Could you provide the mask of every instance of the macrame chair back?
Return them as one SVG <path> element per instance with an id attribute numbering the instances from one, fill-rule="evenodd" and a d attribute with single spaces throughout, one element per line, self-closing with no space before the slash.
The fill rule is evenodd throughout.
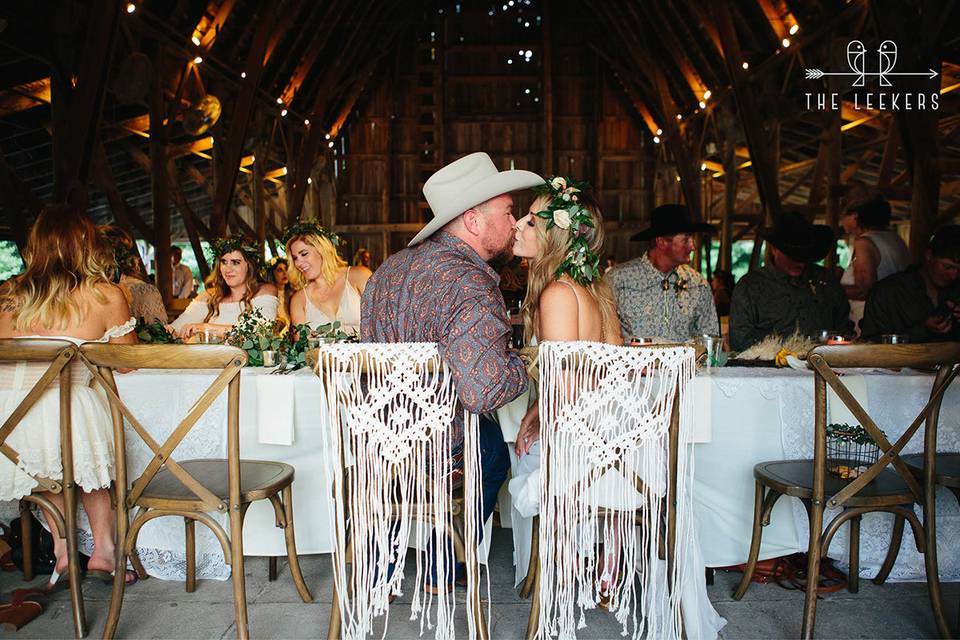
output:
<path id="1" fill-rule="evenodd" d="M 690 388 L 695 370 L 694 350 L 688 347 L 623 347 L 587 342 L 546 342 L 539 346 L 539 407 L 542 445 L 541 522 L 539 541 L 541 565 L 539 632 L 571 639 L 585 623 L 583 610 L 593 608 L 599 600 L 598 577 L 611 586 L 609 607 L 623 627 L 623 634 L 637 637 L 680 637 L 683 632 L 679 594 L 693 539 L 690 493 L 692 469 L 688 443 L 691 426 Z"/>
<path id="2" fill-rule="evenodd" d="M 451 449 L 451 427 L 459 407 L 453 380 L 434 343 L 395 343 L 391 344 L 338 344 L 321 347 L 317 367 L 325 385 L 333 445 L 330 450 L 337 456 L 334 477 L 336 543 L 333 560 L 334 578 L 339 599 L 343 638 L 362 638 L 371 632 L 374 617 L 388 612 L 389 596 L 400 593 L 408 545 L 413 539 L 425 543 L 435 530 L 442 541 L 455 529 Z M 419 617 L 421 630 L 433 628 L 437 638 L 455 638 L 453 622 L 456 602 L 453 594 L 425 595 L 423 587 L 435 563 L 438 568 L 438 585 L 451 583 L 453 567 L 432 557 L 445 544 L 427 545 L 427 554 L 417 554 L 416 580 L 412 586 L 411 619 Z M 476 417 L 464 411 L 464 551 L 467 568 L 476 567 L 478 536 L 474 529 L 480 485 L 478 426 Z M 478 576 L 468 570 L 468 597 L 479 598 Z M 475 637 L 478 621 L 472 607 L 467 607 L 470 636 Z"/>

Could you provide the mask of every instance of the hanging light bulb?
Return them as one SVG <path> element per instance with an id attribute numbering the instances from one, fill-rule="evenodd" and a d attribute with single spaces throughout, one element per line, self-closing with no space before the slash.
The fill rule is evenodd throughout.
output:
<path id="1" fill-rule="evenodd" d="M 201 42 L 199 37 L 195 35 L 193 36 L 192 36 L 191 40 L 195 46 L 200 46 Z"/>
<path id="2" fill-rule="evenodd" d="M 131 2 L 126 5 L 126 11 L 129 15 L 130 14 L 134 13 L 136 10 L 136 5 Z"/>
<path id="3" fill-rule="evenodd" d="M 749 63 L 745 61 L 742 64 L 742 68 L 745 70 L 749 69 Z"/>
<path id="4" fill-rule="evenodd" d="M 305 126 L 309 126 L 310 124 L 310 120 L 305 118 L 304 123 Z"/>
<path id="5" fill-rule="evenodd" d="M 702 100 L 698 103 L 700 108 L 703 109 L 706 107 L 706 103 Z"/>
<path id="6" fill-rule="evenodd" d="M 708 90 L 705 90 L 703 94 L 703 98 L 704 100 L 708 100 L 711 98 L 712 94 L 711 90 L 707 89 Z"/>
<path id="7" fill-rule="evenodd" d="M 792 35 L 796 35 L 796 34 L 799 30 L 799 26 L 798 24 L 794 24 L 790 27 L 789 32 L 789 34 Z"/>
<path id="8" fill-rule="evenodd" d="M 705 171 L 707 168 L 707 166 L 705 162 L 704 162 L 702 163 L 701 164 L 701 168 L 700 166 L 701 171 Z"/>
<path id="9" fill-rule="evenodd" d="M 789 47 L 791 43 L 789 38 L 785 38 L 782 40 L 782 44 L 784 48 L 788 48 Z"/>
<path id="10" fill-rule="evenodd" d="M 280 113 L 281 117 L 285 117 L 288 113 L 288 111 L 285 107 Z"/>
<path id="11" fill-rule="evenodd" d="M 193 60 L 194 64 L 198 65 L 202 63 L 203 62 L 203 58 L 200 56 L 196 56 Z"/>
<path id="12" fill-rule="evenodd" d="M 658 136 L 663 134 L 661 133 L 663 133 L 661 128 L 659 128 L 656 131 L 656 135 Z"/>
<path id="13" fill-rule="evenodd" d="M 655 144 L 659 144 L 660 142 L 660 138 L 659 136 L 655 136 L 653 137 L 653 141 Z"/>

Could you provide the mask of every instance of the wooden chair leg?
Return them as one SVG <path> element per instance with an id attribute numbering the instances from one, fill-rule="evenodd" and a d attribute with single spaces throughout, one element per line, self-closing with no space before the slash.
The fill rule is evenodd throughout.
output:
<path id="1" fill-rule="evenodd" d="M 185 530 L 186 581 L 185 591 L 192 594 L 196 589 L 196 545 L 195 522 L 192 518 L 184 518 Z"/>
<path id="2" fill-rule="evenodd" d="M 817 586 L 819 582 L 821 558 L 821 534 L 823 527 L 823 512 L 824 508 L 822 503 L 812 503 L 809 510 L 809 538 L 807 576 L 807 588 L 805 594 L 805 601 L 801 637 L 805 640 L 811 640 L 813 636 L 818 592 Z"/>
<path id="3" fill-rule="evenodd" d="M 117 518 L 117 541 L 115 552 L 114 576 L 109 611 L 102 636 L 103 640 L 112 640 L 116 633 L 126 584 L 127 548 L 127 537 L 128 524 L 126 511 L 121 508 L 116 510 Z"/>
<path id="4" fill-rule="evenodd" d="M 304 603 L 313 602 L 312 596 L 304 580 L 301 569 L 296 549 L 293 508 L 292 503 L 292 485 L 287 485 L 282 492 L 285 520 L 284 533 L 290 571 L 299 594 Z M 274 556 L 273 560 L 274 578 L 275 580 L 276 560 Z"/>
<path id="5" fill-rule="evenodd" d="M 755 503 L 753 525 L 750 550 L 747 563 L 740 582 L 733 595 L 734 600 L 740 600 L 745 594 L 751 582 L 752 576 L 755 570 L 759 554 L 762 539 L 764 494 L 764 487 L 759 481 L 755 481 Z"/>
<path id="6" fill-rule="evenodd" d="M 277 580 L 278 576 L 278 556 L 268 556 L 268 582 L 273 582 Z"/>
<path id="7" fill-rule="evenodd" d="M 31 581 L 35 578 L 32 554 L 33 556 L 31 533 L 33 516 L 28 502 L 21 500 L 19 504 L 21 535 L 23 562 L 23 573 L 25 581 Z"/>
<path id="8" fill-rule="evenodd" d="M 529 561 L 527 574 L 521 587 L 520 597 L 526 599 L 530 597 L 536 577 L 536 562 L 539 552 L 539 517 L 538 515 L 533 518 L 532 532 L 531 553 Z"/>
<path id="9" fill-rule="evenodd" d="M 848 589 L 850 593 L 858 593 L 859 587 L 859 560 L 860 532 L 861 516 L 853 517 L 849 522 L 850 526 L 849 537 L 849 560 Z"/>
<path id="10" fill-rule="evenodd" d="M 342 621 L 340 607 L 340 603 L 343 596 L 339 593 L 338 584 L 334 580 L 330 617 L 327 636 L 327 640 L 336 640 L 340 637 L 342 629 Z M 349 592 L 352 581 L 353 564 L 352 559 L 353 557 L 352 540 L 348 535 L 345 551 L 345 556 L 344 561 L 350 565 L 350 569 L 346 571 L 346 581 L 348 592 Z M 351 595 L 348 593 L 346 597 L 349 599 Z"/>
<path id="11" fill-rule="evenodd" d="M 539 554 L 539 549 L 536 555 L 531 556 L 530 570 L 533 572 L 532 589 L 532 598 L 525 638 L 528 640 L 533 640 L 538 636 L 539 628 L 539 620 L 541 605 L 540 591 L 541 583 L 541 570 Z"/>
<path id="12" fill-rule="evenodd" d="M 925 497 L 923 508 L 923 533 L 925 540 L 925 548 L 924 557 L 928 589 L 934 620 L 941 638 L 947 638 L 954 637 L 946 619 L 939 576 L 937 551 L 935 502 L 935 494 L 932 490 Z"/>
<path id="13" fill-rule="evenodd" d="M 231 569 L 235 615 L 235 622 L 238 640 L 249 640 L 249 633 L 245 584 L 244 564 L 242 540 L 242 533 L 243 517 L 239 510 L 230 510 L 230 543 Z"/>
<path id="14" fill-rule="evenodd" d="M 895 563 L 899 553 L 901 546 L 905 520 L 902 516 L 896 515 L 894 521 L 890 545 L 885 559 L 878 573 L 873 579 L 874 584 L 881 585 L 885 582 Z"/>
<path id="15" fill-rule="evenodd" d="M 76 521 L 77 502 L 76 485 L 74 481 L 66 481 L 63 488 L 64 510 L 64 534 L 66 543 L 68 559 L 69 583 L 75 631 L 78 638 L 84 638 L 87 633 L 84 602 L 81 583 L 81 568 L 79 560 L 78 539 Z"/>

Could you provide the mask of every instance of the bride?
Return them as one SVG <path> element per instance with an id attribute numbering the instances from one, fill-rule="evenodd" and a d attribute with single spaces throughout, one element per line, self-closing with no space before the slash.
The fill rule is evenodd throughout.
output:
<path id="1" fill-rule="evenodd" d="M 306 323 L 313 329 L 339 320 L 343 332 L 359 334 L 361 296 L 372 273 L 366 266 L 349 266 L 337 252 L 340 241 L 338 236 L 326 230 L 316 221 L 306 221 L 294 224 L 285 231 L 284 240 L 286 254 L 292 266 L 289 276 L 295 288 L 299 289 L 290 300 L 290 318 L 293 326 Z"/>
<path id="2" fill-rule="evenodd" d="M 584 189 L 584 184 L 558 176 L 536 189 L 538 196 L 516 227 L 514 255 L 530 261 L 527 293 L 522 309 L 526 339 L 529 344 L 546 341 L 586 341 L 622 345 L 620 326 L 611 290 L 602 278 L 599 263 L 604 241 L 603 220 L 598 204 Z M 509 488 L 514 508 L 514 527 L 530 526 L 517 520 L 519 515 L 529 520 L 540 511 L 540 431 L 538 403 L 534 400 L 521 422 L 515 445 L 517 458 Z M 725 622 L 711 606 L 701 574 L 685 581 L 685 585 L 694 585 L 681 596 L 686 602 L 697 602 L 697 607 L 684 607 L 684 622 L 691 637 L 714 637 Z M 598 564 L 598 592 L 601 597 L 599 605 L 606 606 L 611 591 L 620 579 L 620 554 L 616 536 Z M 606 484 L 626 481 L 608 472 L 594 485 L 604 494 Z M 692 566 L 703 567 L 698 548 Z M 529 551 L 517 548 L 516 558 L 529 557 Z M 522 544 L 523 534 L 514 538 Z"/>

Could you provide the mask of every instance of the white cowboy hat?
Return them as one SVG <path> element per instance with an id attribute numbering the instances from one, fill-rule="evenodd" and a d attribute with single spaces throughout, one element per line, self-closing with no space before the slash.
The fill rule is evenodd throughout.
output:
<path id="1" fill-rule="evenodd" d="M 423 241 L 451 221 L 471 208 L 497 196 L 543 184 L 545 180 L 533 172 L 518 170 L 499 171 L 487 153 L 477 152 L 459 159 L 441 168 L 428 179 L 423 187 L 423 193 L 429 205 L 434 217 L 411 241 L 408 246 L 413 246 Z"/>

